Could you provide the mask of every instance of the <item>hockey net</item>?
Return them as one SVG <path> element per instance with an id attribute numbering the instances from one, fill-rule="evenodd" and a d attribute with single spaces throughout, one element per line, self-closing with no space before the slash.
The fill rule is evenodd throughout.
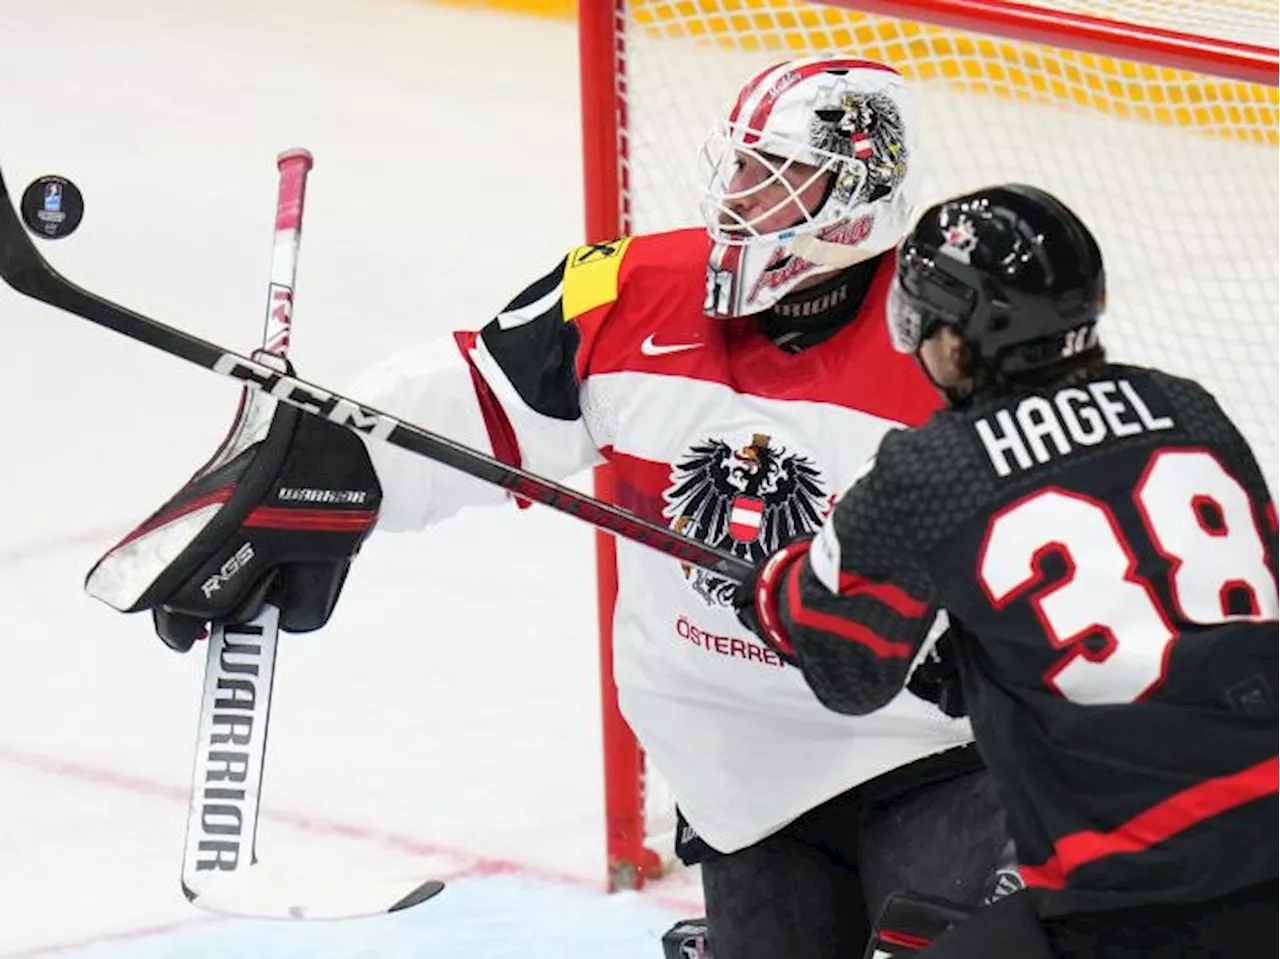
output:
<path id="1" fill-rule="evenodd" d="M 761 68 L 796 55 L 838 52 L 891 63 L 913 83 L 921 108 L 920 142 L 926 161 L 926 201 L 1006 180 L 1048 188 L 1079 212 L 1098 235 L 1106 257 L 1109 309 L 1101 329 L 1111 356 L 1195 377 L 1211 388 L 1251 442 L 1275 491 L 1277 477 L 1278 307 L 1277 10 L 1274 0 L 1046 0 L 1034 6 L 982 0 L 580 0 L 588 229 L 592 240 L 697 224 L 701 185 L 696 178 L 696 153 L 713 120 L 726 112 L 741 84 Z M 614 586 L 612 543 L 602 537 L 599 548 L 608 857 L 611 888 L 637 886 L 669 862 L 672 800 L 659 775 L 644 770 L 643 757 L 617 711 L 611 671 L 610 610 Z M 609 476 L 597 475 L 600 495 L 610 495 Z"/>

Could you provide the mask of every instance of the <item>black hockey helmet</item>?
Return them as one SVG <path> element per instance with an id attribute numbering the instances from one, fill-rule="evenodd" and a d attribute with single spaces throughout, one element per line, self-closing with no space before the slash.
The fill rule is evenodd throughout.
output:
<path id="1" fill-rule="evenodd" d="M 955 198 L 929 208 L 899 246 L 897 276 L 890 296 L 888 320 L 895 348 L 911 354 L 943 323 L 952 326 L 973 351 L 975 365 L 993 376 L 1053 366 L 1098 346 L 1094 327 L 1104 308 L 1104 271 L 1100 249 L 1086 226 L 1066 205 L 1038 187 L 1007 183 Z"/>

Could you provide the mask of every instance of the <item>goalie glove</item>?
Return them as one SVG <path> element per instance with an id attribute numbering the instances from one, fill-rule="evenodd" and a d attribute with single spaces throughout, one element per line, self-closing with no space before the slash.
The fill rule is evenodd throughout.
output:
<path id="1" fill-rule="evenodd" d="M 258 391 L 247 391 L 231 429 L 215 456 L 172 498 L 108 552 L 95 565 L 86 578 L 86 592 L 123 612 L 151 611 L 158 636 L 169 646 L 183 652 L 205 634 L 208 622 L 236 623 L 251 620 L 267 601 L 279 608 L 281 630 L 305 633 L 325 625 L 334 609 L 353 556 L 374 524 L 381 501 L 381 489 L 363 442 L 344 428 L 274 400 Z M 259 362 L 282 362 L 259 352 Z"/>

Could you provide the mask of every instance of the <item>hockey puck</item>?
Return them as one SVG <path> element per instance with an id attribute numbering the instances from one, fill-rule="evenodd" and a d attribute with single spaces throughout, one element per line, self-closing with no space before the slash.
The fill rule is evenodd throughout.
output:
<path id="1" fill-rule="evenodd" d="M 21 215 L 28 228 L 35 234 L 46 239 L 58 239 L 68 236 L 76 230 L 83 216 L 83 197 L 78 187 L 67 178 L 56 175 L 44 175 L 32 182 L 23 193 L 20 205 Z"/>

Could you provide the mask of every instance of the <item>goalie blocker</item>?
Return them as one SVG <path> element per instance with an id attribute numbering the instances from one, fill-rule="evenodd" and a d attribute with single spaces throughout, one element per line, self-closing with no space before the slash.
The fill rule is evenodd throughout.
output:
<path id="1" fill-rule="evenodd" d="M 170 648 L 184 652 L 204 634 L 208 622 L 235 623 L 251 620 L 266 601 L 280 608 L 280 629 L 292 633 L 316 630 L 327 622 L 340 594 L 351 560 L 376 520 L 382 492 L 362 439 L 340 426 L 281 403 L 261 391 L 246 390 L 232 428 L 214 456 L 164 505 L 100 558 L 86 578 L 86 592 L 125 613 L 151 609 L 157 633 Z M 286 362 L 259 351 L 253 358 L 289 373 Z"/>

